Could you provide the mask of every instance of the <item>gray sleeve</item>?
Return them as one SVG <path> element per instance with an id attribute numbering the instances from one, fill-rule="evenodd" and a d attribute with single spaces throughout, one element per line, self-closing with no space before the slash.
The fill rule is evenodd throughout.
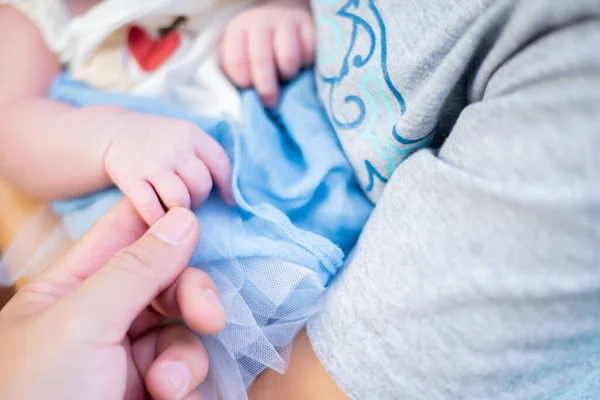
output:
<path id="1" fill-rule="evenodd" d="M 600 19 L 588 16 L 558 23 L 550 13 L 544 22 L 549 26 L 528 37 L 526 44 L 514 38 L 520 31 L 538 29 L 517 12 L 486 60 L 479 66 L 468 89 L 470 105 L 464 109 L 439 153 L 422 149 L 396 168 L 347 266 L 329 292 L 323 311 L 308 323 L 308 332 L 316 353 L 337 384 L 353 399 L 473 399 L 598 398 L 600 391 L 600 49 Z"/>

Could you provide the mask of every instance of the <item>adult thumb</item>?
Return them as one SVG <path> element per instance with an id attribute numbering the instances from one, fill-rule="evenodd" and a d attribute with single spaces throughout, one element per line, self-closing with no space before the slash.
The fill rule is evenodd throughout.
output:
<path id="1" fill-rule="evenodd" d="M 127 332 L 132 322 L 151 302 L 159 294 L 176 281 L 187 265 L 198 242 L 199 234 L 199 227 L 196 217 L 188 210 L 180 208 L 173 208 L 150 229 L 140 240 L 116 253 L 107 263 L 69 295 L 60 301 L 55 310 L 61 315 L 70 320 L 70 324 L 76 323 L 79 331 L 83 330 L 85 335 L 99 339 L 105 334 L 112 335 L 105 340 L 114 341 L 121 340 Z"/>

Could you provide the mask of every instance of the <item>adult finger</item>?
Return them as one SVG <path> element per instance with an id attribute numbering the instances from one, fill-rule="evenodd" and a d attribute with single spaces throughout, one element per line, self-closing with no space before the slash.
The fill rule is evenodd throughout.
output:
<path id="1" fill-rule="evenodd" d="M 86 234 L 80 239 L 63 255 L 51 266 L 38 276 L 33 283 L 38 282 L 51 282 L 60 289 L 55 292 L 60 297 L 69 293 L 83 281 L 87 279 L 99 269 L 117 252 L 123 248 L 130 245 L 143 236 L 148 227 L 129 200 L 125 198 L 116 205 L 98 220 Z"/>
<path id="2" fill-rule="evenodd" d="M 147 389 L 153 399 L 184 399 L 195 390 L 206 377 L 208 370 L 208 358 L 199 337 L 181 325 L 172 325 L 162 328 L 143 343 L 134 344 L 133 355 L 139 370 L 145 380 Z M 148 358 L 148 353 L 154 353 L 152 359 Z"/>
<path id="3" fill-rule="evenodd" d="M 216 286 L 212 279 L 203 271 L 196 269 L 189 268 L 184 271 L 175 284 L 171 286 L 158 296 L 153 304 L 157 310 L 170 317 L 183 318 L 187 326 L 194 331 L 203 334 L 215 334 L 224 328 L 226 320 L 225 312 L 221 304 Z"/>
<path id="4" fill-rule="evenodd" d="M 165 321 L 165 315 L 152 307 L 148 307 L 141 312 L 131 324 L 130 328 L 128 332 L 128 336 L 133 340 L 134 340 L 154 329 Z"/>
<path id="5" fill-rule="evenodd" d="M 157 222 L 140 240 L 120 251 L 99 271 L 84 282 L 70 295 L 61 300 L 54 309 L 58 316 L 67 320 L 70 325 L 78 329 L 85 337 L 113 343 L 121 340 L 134 320 L 150 303 L 155 297 L 170 285 L 174 283 L 186 266 L 196 246 L 199 235 L 199 227 L 195 216 L 188 210 L 181 208 L 174 208 L 168 212 L 166 216 Z"/>

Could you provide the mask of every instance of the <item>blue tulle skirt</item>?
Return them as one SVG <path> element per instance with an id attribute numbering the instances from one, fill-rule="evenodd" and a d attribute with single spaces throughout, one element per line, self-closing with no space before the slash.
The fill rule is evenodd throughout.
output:
<path id="1" fill-rule="evenodd" d="M 343 265 L 345 257 L 352 248 L 372 209 L 372 205 L 358 187 L 351 167 L 317 98 L 312 71 L 306 71 L 283 89 L 280 106 L 275 110 L 265 110 L 255 92 L 249 91 L 242 93 L 243 126 L 235 127 L 227 122 L 189 114 L 184 108 L 148 99 L 98 91 L 71 80 L 65 74 L 55 81 L 50 94 L 51 99 L 81 107 L 100 105 L 119 105 L 135 111 L 192 121 L 220 142 L 231 157 L 234 166 L 233 185 L 237 208 L 228 207 L 215 191 L 196 213 L 202 227 L 202 236 L 190 265 L 206 271 L 216 283 L 227 315 L 227 327 L 219 334 L 203 337 L 210 361 L 210 375 L 200 388 L 205 400 L 245 399 L 247 389 L 260 372 L 268 367 L 284 373 L 293 339 L 309 318 L 318 311 L 327 286 Z M 97 218 L 119 201 L 122 195 L 115 187 L 86 197 L 56 203 L 53 208 L 64 218 L 64 226 L 74 240 L 82 235 Z"/>

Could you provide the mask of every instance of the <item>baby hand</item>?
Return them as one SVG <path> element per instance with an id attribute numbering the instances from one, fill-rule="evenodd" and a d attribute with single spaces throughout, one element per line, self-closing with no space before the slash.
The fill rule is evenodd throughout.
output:
<path id="1" fill-rule="evenodd" d="M 226 202 L 233 205 L 233 197 L 231 191 L 231 165 L 227 155 L 221 146 L 212 138 L 193 124 L 184 121 L 132 113 L 126 116 L 120 133 L 110 143 L 105 158 L 105 169 L 112 180 L 130 200 L 147 223 L 151 225 L 165 214 L 165 208 L 182 207 L 194 209 L 201 205 L 210 194 L 214 180 Z"/>
<path id="2" fill-rule="evenodd" d="M 278 76 L 284 80 L 290 80 L 298 74 L 301 68 L 311 65 L 314 61 L 316 41 L 314 24 L 308 0 L 268 0 L 239 14 L 228 23 L 222 40 L 221 63 L 225 73 L 237 86 L 245 88 L 253 86 L 259 94 L 264 105 L 268 107 L 275 107 L 279 102 L 278 84 Z"/>

